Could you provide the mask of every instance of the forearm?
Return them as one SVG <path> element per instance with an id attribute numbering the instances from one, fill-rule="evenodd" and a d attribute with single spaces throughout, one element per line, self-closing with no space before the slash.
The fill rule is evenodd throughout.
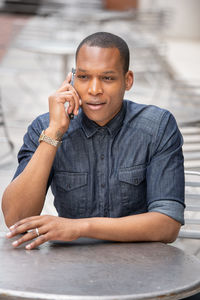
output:
<path id="1" fill-rule="evenodd" d="M 44 204 L 48 179 L 56 153 L 57 148 L 42 141 L 36 150 L 32 158 L 22 173 L 9 185 L 4 193 L 2 201 L 2 208 L 7 226 L 9 226 L 21 219 L 31 216 L 40 214 Z M 68 129 L 70 121 L 68 114 L 73 113 L 77 116 L 80 103 L 79 97 L 75 89 L 70 85 L 71 79 L 71 74 L 70 72 L 62 85 L 54 94 L 49 97 L 49 127 L 45 130 L 45 134 L 49 137 L 58 141 L 61 141 L 63 135 Z M 69 106 L 66 113 L 64 104 L 69 102 Z"/>
<path id="2" fill-rule="evenodd" d="M 52 216 L 35 216 L 21 220 L 12 227 L 7 235 L 8 238 L 12 238 L 22 233 L 27 232 L 25 235 L 19 237 L 13 244 L 14 248 L 28 241 L 31 241 L 26 247 L 26 249 L 32 249 L 50 240 L 70 241 L 75 240 L 81 237 L 86 237 L 114 241 L 124 242 L 151 241 L 164 242 L 166 243 L 171 242 L 175 239 L 180 227 L 179 223 L 168 217 L 159 213 L 148 213 L 144 214 L 119 218 L 97 218 L 75 219 L 71 219 Z M 40 235 L 37 239 L 36 227 Z"/>
<path id="3" fill-rule="evenodd" d="M 30 161 L 22 173 L 13 181 L 9 185 L 5 191 L 2 200 L 2 208 L 4 215 L 6 224 L 9 226 L 13 224 L 17 221 L 21 219 L 29 216 L 36 215 L 40 214 L 43 207 L 46 193 L 47 183 L 57 149 L 54 147 L 44 142 L 42 142 L 38 147 Z"/>
<path id="4" fill-rule="evenodd" d="M 158 241 L 167 243 L 169 242 L 173 242 L 176 238 L 180 228 L 180 224 L 178 222 L 167 216 L 159 213 L 153 212 L 136 215 L 119 218 L 97 218 L 85 219 L 84 224 L 86 225 L 82 226 L 81 236 L 92 238 L 125 242 L 150 241 Z"/>

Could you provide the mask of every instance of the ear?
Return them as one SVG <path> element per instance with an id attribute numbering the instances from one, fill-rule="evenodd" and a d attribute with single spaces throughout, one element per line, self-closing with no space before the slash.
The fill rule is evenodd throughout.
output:
<path id="1" fill-rule="evenodd" d="M 130 90 L 133 84 L 134 80 L 134 76 L 133 72 L 129 70 L 126 74 L 125 77 L 125 82 L 126 88 L 124 89 L 128 91 L 129 90 Z"/>

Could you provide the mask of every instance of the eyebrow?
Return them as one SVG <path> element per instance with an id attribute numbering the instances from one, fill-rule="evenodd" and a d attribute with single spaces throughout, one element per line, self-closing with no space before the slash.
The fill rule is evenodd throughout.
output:
<path id="1" fill-rule="evenodd" d="M 107 71 L 103 72 L 105 74 L 116 74 L 116 72 L 112 70 Z"/>
<path id="2" fill-rule="evenodd" d="M 108 70 L 108 71 L 101 72 L 104 74 L 116 74 L 116 72 L 112 70 Z M 76 70 L 84 73 L 90 72 L 88 70 L 84 70 L 84 69 L 79 68 Z"/>
<path id="3" fill-rule="evenodd" d="M 77 71 L 83 72 L 87 72 L 88 71 L 80 68 L 78 68 Z"/>

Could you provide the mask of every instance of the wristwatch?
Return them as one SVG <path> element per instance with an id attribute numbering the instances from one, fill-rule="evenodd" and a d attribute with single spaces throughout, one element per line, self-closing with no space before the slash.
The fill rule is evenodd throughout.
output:
<path id="1" fill-rule="evenodd" d="M 53 146 L 58 148 L 61 144 L 63 142 L 61 141 L 60 141 L 53 139 L 50 137 L 46 135 L 45 136 L 45 131 L 44 129 L 41 133 L 40 137 L 39 138 L 39 142 L 43 141 Z"/>

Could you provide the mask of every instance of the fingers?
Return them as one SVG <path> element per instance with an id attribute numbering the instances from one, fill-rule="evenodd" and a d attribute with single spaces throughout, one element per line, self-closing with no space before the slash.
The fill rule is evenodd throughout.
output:
<path id="1" fill-rule="evenodd" d="M 32 230 L 28 232 L 21 237 L 17 240 L 12 243 L 13 247 L 17 247 L 24 243 L 28 241 L 33 240 L 37 238 L 38 238 L 38 236 L 36 232 L 36 230 Z M 27 249 L 28 244 L 26 247 Z"/>
<path id="2" fill-rule="evenodd" d="M 40 222 L 41 216 L 32 216 L 34 217 L 29 217 L 21 220 L 17 222 L 9 228 L 10 232 L 8 233 L 8 237 L 12 237 L 18 234 L 20 234 L 37 227 L 33 227 L 35 223 L 39 226 L 41 225 L 37 222 Z"/>
<path id="3" fill-rule="evenodd" d="M 71 92 L 62 92 L 64 93 L 60 93 L 55 95 L 55 99 L 57 103 L 61 103 L 64 104 L 66 112 L 69 114 L 73 112 L 75 109 L 75 103 L 73 95 L 72 96 Z"/>
<path id="4" fill-rule="evenodd" d="M 10 231 L 7 235 L 6 234 L 7 238 L 11 238 L 23 233 L 25 233 L 25 234 L 12 243 L 13 247 L 17 247 L 24 243 L 31 241 L 32 242 L 28 244 L 24 247 L 29 250 L 34 248 L 44 243 L 49 240 L 48 228 L 45 224 L 45 218 L 42 218 L 38 216 L 34 217 L 32 217 L 25 219 L 22 220 L 10 227 Z"/>
<path id="5" fill-rule="evenodd" d="M 31 241 L 31 242 L 26 245 L 25 248 L 28 250 L 30 250 L 48 241 L 49 240 L 48 235 L 48 233 L 44 234 L 37 235 L 35 230 L 33 230 L 24 235 L 20 238 L 12 243 L 13 247 L 17 247 L 24 243 Z"/>
<path id="6" fill-rule="evenodd" d="M 36 217 L 32 217 L 21 220 L 9 228 L 10 232 L 6 234 L 7 238 L 12 238 L 20 234 L 25 234 L 18 240 L 21 241 L 26 241 L 30 239 L 36 238 L 38 235 L 36 229 L 38 225 L 38 227 L 40 226 L 38 220 L 39 222 L 39 218 L 37 215 Z M 18 245 L 16 244 L 18 243 L 14 242 L 14 246 Z M 21 244 L 21 242 L 17 244 Z"/>
<path id="7" fill-rule="evenodd" d="M 79 99 L 74 91 L 67 91 L 56 94 L 56 97 L 57 103 L 62 103 L 64 104 L 69 103 L 69 107 L 67 111 L 68 114 L 72 113 L 72 112 L 77 115 L 78 113 L 80 102 L 79 104 Z"/>
<path id="8" fill-rule="evenodd" d="M 26 246 L 25 248 L 28 250 L 30 250 L 37 247 L 46 242 L 49 240 L 48 235 L 49 234 L 43 234 L 45 235 L 41 235 L 36 239 L 27 245 Z"/>
<path id="9" fill-rule="evenodd" d="M 69 84 L 71 82 L 72 78 L 72 72 L 69 72 L 66 78 L 66 80 Z"/>
<path id="10" fill-rule="evenodd" d="M 24 243 L 28 243 L 25 247 L 28 251 L 50 240 L 54 240 L 69 241 L 74 240 L 80 237 L 80 233 L 77 229 L 80 224 L 78 221 L 59 217 L 46 215 L 42 215 L 44 216 L 39 216 L 29 217 L 19 221 L 8 229 L 11 231 L 6 235 L 8 239 L 18 236 L 17 240 L 12 243 L 13 247 L 17 247 Z"/>
<path id="11" fill-rule="evenodd" d="M 78 113 L 79 105 L 80 107 L 81 103 L 79 96 L 77 92 L 74 88 L 70 83 L 72 78 L 72 73 L 70 72 L 67 76 L 65 80 L 61 86 L 57 91 L 57 92 L 55 93 L 60 94 L 64 92 L 71 92 L 71 95 L 73 95 L 74 107 L 74 111 L 73 111 L 76 116 Z"/>
<path id="12" fill-rule="evenodd" d="M 69 72 L 67 76 L 59 89 L 59 90 L 65 87 L 66 87 L 67 84 L 71 84 L 70 83 L 72 79 L 72 72 Z"/>
<path id="13" fill-rule="evenodd" d="M 61 92 L 69 90 L 74 90 L 76 93 L 76 91 L 72 85 L 70 84 L 72 76 L 72 75 L 71 71 L 67 76 L 66 78 L 59 89 L 58 88 L 57 92 Z M 78 94 L 77 95 L 78 97 Z"/>

